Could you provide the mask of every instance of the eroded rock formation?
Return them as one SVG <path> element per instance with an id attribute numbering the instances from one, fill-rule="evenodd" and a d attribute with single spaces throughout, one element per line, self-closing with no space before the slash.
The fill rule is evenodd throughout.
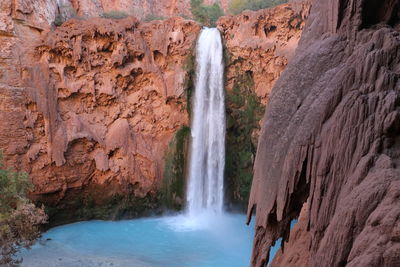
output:
<path id="1" fill-rule="evenodd" d="M 227 91 L 232 90 L 235 82 L 235 78 L 245 73 L 249 73 L 254 82 L 255 86 L 254 90 L 264 105 L 268 102 L 269 95 L 274 84 L 294 54 L 296 48 L 304 25 L 305 19 L 309 13 L 310 4 L 303 4 L 299 5 L 290 3 L 281 5 L 271 9 L 264 9 L 257 11 L 252 11 L 248 10 L 238 15 L 232 16 L 225 16 L 219 19 L 217 24 L 223 36 L 227 48 L 228 66 L 226 73 Z"/>
<path id="2" fill-rule="evenodd" d="M 308 202 L 307 228 L 311 237 L 308 266 L 398 266 L 400 262 L 400 169 L 400 60 L 399 1 L 362 1 L 316 0 L 295 56 L 274 87 L 266 111 L 255 164 L 255 171 L 248 211 L 249 216 L 256 209 L 256 231 L 253 250 L 252 266 L 264 266 L 269 257 L 268 250 L 278 237 L 288 238 L 290 221 L 297 217 L 304 202 Z M 283 254 L 289 253 L 286 248 Z"/>
<path id="3" fill-rule="evenodd" d="M 83 24 L 77 20 L 71 20 L 55 31 L 48 34 L 44 42 L 38 49 L 40 56 L 37 61 L 41 62 L 27 70 L 27 81 L 37 85 L 30 90 L 33 103 L 32 112 L 38 111 L 44 115 L 44 126 L 47 139 L 47 152 L 42 158 L 40 152 L 45 146 L 39 143 L 40 148 L 32 147 L 30 166 L 36 170 L 32 176 L 38 194 L 62 192 L 72 187 L 80 187 L 89 182 L 104 186 L 114 182 L 120 185 L 131 185 L 135 196 L 142 198 L 148 193 L 156 190 L 161 180 L 164 167 L 164 157 L 169 141 L 180 127 L 188 124 L 185 86 L 186 72 L 184 66 L 200 28 L 198 24 L 178 18 L 162 22 L 139 24 L 133 17 L 116 22 L 111 20 L 95 19 Z M 106 193 L 111 195 L 124 190 L 117 188 Z M 62 175 L 72 168 L 77 175 Z M 57 182 L 50 182 L 59 168 L 60 174 L 56 176 Z M 48 96 L 43 99 L 40 95 Z"/>
<path id="4" fill-rule="evenodd" d="M 132 17 L 122 20 L 110 20 L 98 18 L 87 20 L 71 20 L 56 29 L 50 29 L 52 18 L 43 17 L 43 23 L 39 19 L 37 24 L 30 24 L 30 18 L 39 15 L 32 11 L 20 24 L 16 17 L 19 12 L 11 4 L 3 17 L 11 22 L 4 29 L 2 38 L 1 113 L 1 147 L 8 165 L 29 173 L 35 187 L 32 197 L 50 208 L 56 208 L 53 214 L 61 214 L 58 209 L 69 208 L 68 216 L 77 220 L 84 212 L 73 213 L 81 207 L 124 205 L 119 202 L 136 202 L 141 210 L 154 204 L 152 199 L 157 196 L 163 173 L 165 157 L 169 142 L 181 127 L 188 124 L 186 81 L 188 72 L 187 65 L 200 27 L 197 23 L 177 17 L 168 20 L 143 23 Z M 129 195 L 129 201 L 121 201 L 120 196 Z M 69 220 L 60 217 L 58 221 Z"/>
<path id="5" fill-rule="evenodd" d="M 310 255 L 309 257 L 310 252 L 309 250 L 311 242 L 311 235 L 307 232 L 308 214 L 308 205 L 304 204 L 299 216 L 298 220 L 291 230 L 288 242 L 284 243 L 284 250 L 280 249 L 275 256 L 270 266 L 272 267 L 287 266 L 308 266 Z"/>
<path id="6" fill-rule="evenodd" d="M 112 0 L 114 1 L 106 0 L 70 0 L 73 8 L 77 11 L 78 15 L 92 17 L 98 16 L 104 13 L 118 11 L 126 13 L 140 18 L 144 18 L 152 16 L 157 17 L 164 17 L 166 18 L 178 15 L 191 16 L 190 9 L 190 0 L 140 0 Z"/>

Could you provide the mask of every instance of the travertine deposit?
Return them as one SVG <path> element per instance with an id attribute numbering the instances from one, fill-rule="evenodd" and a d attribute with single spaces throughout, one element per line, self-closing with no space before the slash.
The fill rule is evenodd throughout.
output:
<path id="1" fill-rule="evenodd" d="M 272 267 L 287 266 L 308 266 L 309 260 L 310 249 L 311 241 L 311 236 L 307 230 L 308 214 L 308 208 L 307 204 L 304 204 L 299 216 L 297 223 L 292 228 L 290 233 L 288 242 L 284 243 L 281 248 L 277 253 L 274 258 L 270 266 Z"/>
<path id="2" fill-rule="evenodd" d="M 288 238 L 290 221 L 298 216 L 304 202 L 308 202 L 307 228 L 311 236 L 311 242 L 308 266 L 398 266 L 400 262 L 400 169 L 400 60 L 399 1 L 362 1 L 316 0 L 313 5 L 311 13 L 295 56 L 275 85 L 266 112 L 255 164 L 255 171 L 248 212 L 250 218 L 252 210 L 256 209 L 256 232 L 251 266 L 264 266 L 269 257 L 268 250 L 278 237 Z"/>

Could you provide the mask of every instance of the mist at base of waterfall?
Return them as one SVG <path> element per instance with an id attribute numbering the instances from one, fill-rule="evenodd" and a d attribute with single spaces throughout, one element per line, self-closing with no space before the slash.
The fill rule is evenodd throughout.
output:
<path id="1" fill-rule="evenodd" d="M 49 266 L 58 267 L 104 266 L 165 267 L 169 266 L 182 267 L 240 267 L 249 266 L 254 230 L 254 225 L 245 226 L 245 216 L 241 214 L 224 214 L 208 218 L 204 215 L 196 218 L 182 215 L 158 218 L 149 218 L 120 221 L 91 221 L 75 223 L 54 228 L 44 233 L 40 241 L 29 250 L 25 250 L 18 256 L 23 257 L 22 266 L 36 267 Z"/>

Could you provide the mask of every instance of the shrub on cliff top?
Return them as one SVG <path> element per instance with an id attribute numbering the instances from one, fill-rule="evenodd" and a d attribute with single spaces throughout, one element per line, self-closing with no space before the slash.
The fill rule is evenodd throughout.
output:
<path id="1" fill-rule="evenodd" d="M 280 4 L 285 3 L 289 0 L 232 0 L 229 4 L 229 11 L 233 14 L 238 14 L 245 10 L 256 10 L 273 7 Z"/>
<path id="2" fill-rule="evenodd" d="M 214 3 L 213 5 L 207 5 L 203 4 L 203 0 L 192 0 L 190 1 L 191 9 L 190 7 L 191 12 L 196 20 L 203 24 L 207 26 L 215 26 L 215 24 L 219 17 L 224 15 L 224 13 L 222 9 L 218 3 Z"/>
<path id="3" fill-rule="evenodd" d="M 128 14 L 125 12 L 117 10 L 110 10 L 112 11 L 102 13 L 102 14 L 99 16 L 103 18 L 116 19 L 122 19 L 128 17 Z"/>
<path id="4" fill-rule="evenodd" d="M 39 235 L 39 226 L 48 220 L 43 208 L 37 208 L 27 199 L 26 194 L 31 185 L 26 174 L 15 172 L 5 168 L 2 162 L 2 156 L 0 152 L 0 239 L 0 266 L 14 266 L 20 262 L 13 257 L 19 247 L 29 247 Z"/>

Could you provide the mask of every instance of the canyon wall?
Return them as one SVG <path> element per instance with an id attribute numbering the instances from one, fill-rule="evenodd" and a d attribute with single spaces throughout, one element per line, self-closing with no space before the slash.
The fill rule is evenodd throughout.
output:
<path id="1" fill-rule="evenodd" d="M 363 1 L 315 0 L 295 56 L 274 86 L 266 112 L 257 152 L 254 177 L 248 210 L 249 220 L 253 211 L 256 211 L 256 229 L 251 266 L 265 266 L 269 256 L 269 249 L 278 237 L 292 241 L 284 248 L 282 257 L 305 249 L 300 247 L 304 242 L 297 241 L 290 229 L 290 222 L 298 216 L 305 201 L 308 208 L 297 231 L 308 232 L 310 239 L 308 251 L 296 262 L 305 262 L 309 266 L 398 266 L 400 262 L 400 172 L 399 168 L 400 158 L 400 18 L 398 1 Z M 280 258 L 273 266 L 295 266 Z"/>
<path id="2" fill-rule="evenodd" d="M 71 19 L 56 29 L 50 26 L 57 8 L 45 5 L 19 15 L 20 11 L 10 3 L 2 14 L 1 21 L 5 21 L 1 38 L 1 98 L 0 147 L 3 151 L 7 165 L 28 172 L 35 187 L 31 196 L 36 202 L 45 204 L 52 219 L 59 222 L 94 217 L 114 217 L 122 216 L 128 209 L 132 216 L 156 205 L 165 166 L 165 158 L 170 142 L 181 127 L 188 125 L 187 98 L 188 68 L 200 26 L 195 22 L 176 17 L 168 20 L 143 23 L 132 17 L 121 20 L 95 18 L 88 20 Z"/>
<path id="3" fill-rule="evenodd" d="M 133 18 L 118 21 L 98 19 L 89 20 L 83 24 L 78 20 L 68 21 L 55 31 L 48 34 L 43 43 L 37 49 L 39 56 L 35 62 L 41 62 L 28 69 L 27 83 L 40 84 L 30 90 L 33 102 L 38 104 L 31 109 L 49 115 L 44 117 L 44 124 L 47 149 L 42 158 L 40 152 L 44 145 L 29 153 L 35 160 L 29 164 L 33 169 L 37 167 L 31 176 L 36 187 L 35 192 L 40 195 L 52 193 L 64 194 L 67 189 L 80 188 L 88 184 L 103 188 L 93 198 L 97 201 L 105 196 L 109 198 L 118 194 L 129 194 L 139 198 L 156 195 L 161 182 L 164 168 L 164 159 L 170 140 L 181 127 L 188 124 L 187 104 L 185 87 L 187 72 L 184 68 L 200 28 L 197 23 L 179 18 L 142 24 Z M 47 83 L 43 87 L 39 87 L 44 79 Z M 40 94 L 46 95 L 44 100 Z"/>
<path id="4" fill-rule="evenodd" d="M 139 0 L 70 0 L 71 5 L 76 11 L 79 16 L 95 17 L 107 13 L 119 11 L 140 18 L 163 17 L 167 18 L 173 16 L 181 15 L 191 17 L 190 8 L 190 0 Z"/>

